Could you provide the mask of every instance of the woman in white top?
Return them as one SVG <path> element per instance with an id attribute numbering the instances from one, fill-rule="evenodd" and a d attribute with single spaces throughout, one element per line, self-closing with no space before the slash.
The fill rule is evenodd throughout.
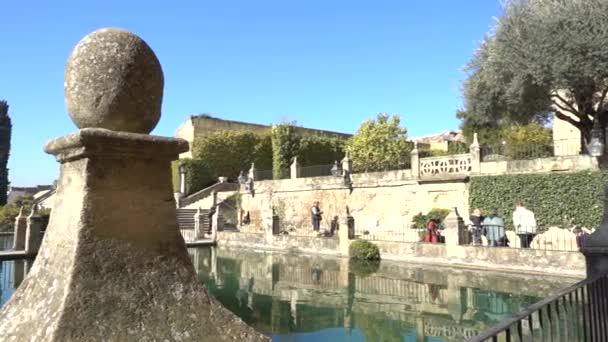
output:
<path id="1" fill-rule="evenodd" d="M 532 241 L 536 234 L 537 227 L 534 213 L 526 208 L 525 207 L 522 201 L 517 202 L 515 211 L 513 213 L 513 222 L 515 229 L 516 234 L 519 236 L 521 243 L 521 248 L 529 248 Z"/>

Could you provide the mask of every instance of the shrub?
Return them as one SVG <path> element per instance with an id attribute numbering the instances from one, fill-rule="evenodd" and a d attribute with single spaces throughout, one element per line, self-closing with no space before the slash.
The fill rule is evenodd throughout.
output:
<path id="1" fill-rule="evenodd" d="M 273 163 L 273 177 L 276 179 L 281 179 L 283 170 L 288 169 L 293 159 L 297 154 L 299 147 L 299 138 L 296 134 L 295 126 L 290 123 L 281 124 L 272 126 L 272 149 L 273 155 L 272 159 Z"/>
<path id="2" fill-rule="evenodd" d="M 300 139 L 298 154 L 298 161 L 301 166 L 311 166 L 332 164 L 336 161 L 340 161 L 344 156 L 344 152 L 346 141 L 342 138 L 317 135 L 311 135 L 309 136 L 305 136 Z"/>
<path id="3" fill-rule="evenodd" d="M 191 194 L 207 187 L 215 183 L 218 179 L 213 176 L 205 163 L 198 159 L 181 159 L 172 163 L 172 180 L 174 192 L 179 192 L 179 166 L 182 165 L 186 167 L 186 183 L 188 194 Z"/>
<path id="4" fill-rule="evenodd" d="M 608 173 L 600 172 L 577 172 L 575 173 L 553 174 L 531 174 L 471 177 L 469 189 L 469 202 L 470 208 L 482 208 L 485 212 L 495 207 L 504 219 L 508 228 L 512 227 L 512 212 L 517 201 L 522 200 L 527 208 L 534 212 L 538 224 L 545 227 L 555 226 L 568 228 L 575 224 L 590 228 L 598 227 L 601 219 L 605 200 L 602 186 L 608 182 Z"/>
<path id="5" fill-rule="evenodd" d="M 349 251 L 349 255 L 351 259 L 368 260 L 380 260 L 380 254 L 378 246 L 371 242 L 366 240 L 357 240 L 350 244 Z"/>
<path id="6" fill-rule="evenodd" d="M 354 259 L 349 260 L 349 267 L 351 272 L 357 276 L 363 278 L 368 276 L 374 273 L 379 269 L 380 263 L 379 259 L 372 260 Z"/>
<path id="7" fill-rule="evenodd" d="M 421 212 L 412 218 L 412 222 L 415 228 L 426 228 L 428 221 L 432 219 L 436 219 L 442 222 L 447 216 L 450 212 L 450 209 L 440 208 L 432 208 L 426 215 Z"/>
<path id="8" fill-rule="evenodd" d="M 216 131 L 197 139 L 193 145 L 193 158 L 200 160 L 205 164 L 214 180 L 221 176 L 231 179 L 236 179 L 240 171 L 248 170 L 251 164 L 255 159 L 254 155 L 256 146 L 258 142 L 258 136 L 252 132 L 234 131 Z"/>

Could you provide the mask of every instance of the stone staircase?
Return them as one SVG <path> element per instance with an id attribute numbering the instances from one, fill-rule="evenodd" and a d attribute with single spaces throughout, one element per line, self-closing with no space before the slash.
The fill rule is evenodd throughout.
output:
<path id="1" fill-rule="evenodd" d="M 195 222 L 194 217 L 198 209 L 177 208 L 177 219 L 179 228 L 185 236 L 190 235 L 190 230 L 194 235 Z M 209 209 L 201 209 L 202 223 L 201 221 L 203 232 L 207 234 L 211 232 L 211 217 L 214 211 Z"/>

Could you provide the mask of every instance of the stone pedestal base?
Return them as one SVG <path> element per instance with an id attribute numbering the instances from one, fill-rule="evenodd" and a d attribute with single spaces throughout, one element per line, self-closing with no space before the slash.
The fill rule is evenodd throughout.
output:
<path id="1" fill-rule="evenodd" d="M 45 149 L 56 156 L 61 164 L 61 169 L 53 211 L 42 247 L 29 274 L 9 301 L 0 312 L 0 337 L 8 341 L 263 341 L 269 340 L 255 331 L 215 301 L 199 283 L 178 228 L 171 186 L 170 161 L 176 159 L 178 154 L 187 150 L 187 141 L 99 129 L 84 129 L 76 133 L 50 142 Z"/>

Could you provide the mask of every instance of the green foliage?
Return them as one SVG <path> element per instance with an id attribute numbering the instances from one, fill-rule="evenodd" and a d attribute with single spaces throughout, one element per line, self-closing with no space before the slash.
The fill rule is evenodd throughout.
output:
<path id="1" fill-rule="evenodd" d="M 217 178 L 213 176 L 206 163 L 198 159 L 181 159 L 172 164 L 172 177 L 174 189 L 175 192 L 179 191 L 179 166 L 182 165 L 186 168 L 186 186 L 189 195 L 203 189 L 213 184 L 217 181 Z"/>
<path id="2" fill-rule="evenodd" d="M 380 264 L 380 259 L 373 260 L 357 259 L 349 259 L 349 265 L 350 271 L 357 276 L 363 278 L 367 277 L 372 274 L 378 271 Z"/>
<path id="3" fill-rule="evenodd" d="M 580 172 L 576 173 L 554 174 L 532 174 L 493 176 L 471 177 L 469 192 L 469 208 L 481 208 L 486 212 L 495 207 L 504 219 L 508 229 L 512 229 L 512 212 L 517 201 L 522 200 L 527 208 L 535 213 L 537 222 L 540 226 L 547 227 L 553 226 L 568 228 L 576 224 L 589 228 L 595 228 L 599 225 L 602 215 L 604 203 L 603 187 L 608 181 L 608 174 L 599 172 Z"/>
<path id="4" fill-rule="evenodd" d="M 297 156 L 299 149 L 299 145 L 300 139 L 296 132 L 295 126 L 290 123 L 285 123 L 283 124 L 273 125 L 271 130 L 272 134 L 273 170 L 273 175 L 275 179 L 280 179 L 282 175 L 283 170 L 288 169 L 294 157 Z"/>
<path id="5" fill-rule="evenodd" d="M 14 228 L 14 223 L 17 216 L 22 206 L 24 207 L 24 216 L 29 214 L 33 204 L 33 196 L 25 196 L 18 199 L 9 205 L 5 205 L 0 208 L 0 231 L 12 231 Z M 39 214 L 42 216 L 49 216 L 50 211 L 45 209 L 40 211 Z"/>
<path id="6" fill-rule="evenodd" d="M 605 16 L 608 11 L 608 2 L 603 0 L 565 1 L 524 0 L 507 2 L 504 12 L 467 66 L 468 78 L 464 83 L 465 120 L 480 125 L 489 125 L 494 122 L 501 124 L 507 122 L 520 123 L 545 122 L 552 112 L 557 117 L 571 123 L 581 131 L 585 140 L 589 141 L 594 120 L 599 120 L 601 126 L 606 127 L 608 123 L 608 113 L 605 106 L 605 95 L 608 88 L 608 47 L 604 42 L 608 40 L 608 22 Z"/>
<path id="7" fill-rule="evenodd" d="M 8 170 L 7 165 L 10 153 L 12 126 L 11 120 L 8 114 L 9 106 L 7 102 L 3 100 L 0 100 L 0 205 L 5 205 L 7 202 L 7 194 L 9 182 L 8 177 Z"/>
<path id="8" fill-rule="evenodd" d="M 412 148 L 412 144 L 407 141 L 407 129 L 400 127 L 400 117 L 397 115 L 390 117 L 386 114 L 379 114 L 375 120 L 368 120 L 362 123 L 357 132 L 348 142 L 347 149 L 353 162 L 353 167 L 356 172 L 369 171 L 377 171 L 389 169 L 402 164 L 409 160 Z"/>
<path id="9" fill-rule="evenodd" d="M 351 259 L 368 260 L 380 260 L 380 254 L 378 246 L 371 242 L 366 240 L 357 240 L 352 242 L 349 248 L 349 255 Z"/>
<path id="10" fill-rule="evenodd" d="M 548 157 L 553 155 L 553 143 L 551 130 L 534 123 L 529 125 L 519 126 L 513 126 L 503 130 L 503 134 L 506 144 L 506 155 L 511 159 L 515 160 L 519 159 Z"/>
<path id="11" fill-rule="evenodd" d="M 419 229 L 427 227 L 427 223 L 432 219 L 435 219 L 441 222 L 445 219 L 450 212 L 450 209 L 442 208 L 432 208 L 426 215 L 421 212 L 412 218 L 412 223 L 414 227 Z"/>
<path id="12" fill-rule="evenodd" d="M 343 139 L 336 137 L 330 137 L 318 135 L 311 135 L 309 136 L 304 136 L 300 139 L 298 155 L 298 161 L 301 166 L 311 166 L 331 164 L 335 161 L 340 161 L 344 156 L 344 152 L 346 141 Z"/>
<path id="13" fill-rule="evenodd" d="M 268 170 L 272 169 L 273 164 L 272 160 L 273 156 L 272 149 L 272 136 L 270 131 L 257 134 L 257 141 L 254 147 L 254 158 L 255 168 L 258 170 Z"/>
<path id="14" fill-rule="evenodd" d="M 426 215 L 421 212 L 420 212 L 412 218 L 412 223 L 414 227 L 420 229 L 425 228 L 428 221 L 427 215 Z"/>
<path id="15" fill-rule="evenodd" d="M 258 137 L 254 133 L 241 131 L 228 131 L 224 130 L 210 133 L 196 140 L 194 144 L 193 157 L 204 162 L 212 176 L 215 179 L 222 176 L 231 179 L 236 179 L 240 171 L 247 171 L 254 160 L 255 148 L 258 142 Z"/>

